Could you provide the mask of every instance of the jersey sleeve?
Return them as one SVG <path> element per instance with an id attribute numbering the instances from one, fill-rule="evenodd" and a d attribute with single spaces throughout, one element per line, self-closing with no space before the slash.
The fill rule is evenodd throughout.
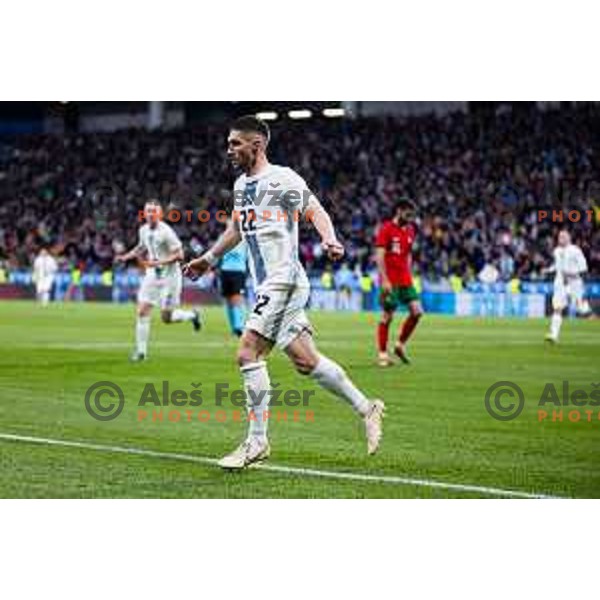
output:
<path id="1" fill-rule="evenodd" d="M 553 256 L 552 254 L 553 259 L 553 263 L 551 268 L 551 272 L 557 272 L 559 269 L 559 252 L 557 247 L 553 251 Z"/>
<path id="2" fill-rule="evenodd" d="M 170 252 L 174 252 L 178 250 L 182 249 L 182 244 L 178 237 L 172 228 L 168 227 L 165 231 L 166 231 L 165 240 Z"/>
<path id="3" fill-rule="evenodd" d="M 298 211 L 303 215 L 309 207 L 311 200 L 316 198 L 309 188 L 305 180 L 292 169 L 287 169 L 281 183 L 282 188 L 281 193 L 281 204 L 284 209 L 290 211 Z"/>
<path id="4" fill-rule="evenodd" d="M 388 228 L 385 222 L 379 228 L 376 235 L 375 242 L 375 247 L 386 248 L 388 244 Z"/>
<path id="5" fill-rule="evenodd" d="M 587 272 L 588 268 L 587 261 L 584 254 L 580 248 L 578 248 L 575 256 L 576 260 L 577 269 L 580 274 Z"/>
<path id="6" fill-rule="evenodd" d="M 144 229 L 142 226 L 139 230 L 138 235 L 138 247 L 142 249 L 146 252 L 148 252 L 148 247 L 146 237 L 144 234 Z"/>

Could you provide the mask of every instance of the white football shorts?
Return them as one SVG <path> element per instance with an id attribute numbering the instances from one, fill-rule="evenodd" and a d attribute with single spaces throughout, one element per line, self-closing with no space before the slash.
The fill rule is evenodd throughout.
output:
<path id="1" fill-rule="evenodd" d="M 37 294 L 45 293 L 50 292 L 53 284 L 54 276 L 46 276 L 40 278 L 36 283 L 36 290 Z"/>
<path id="2" fill-rule="evenodd" d="M 568 307 L 570 301 L 575 302 L 578 306 L 583 298 L 584 292 L 584 284 L 582 278 L 576 278 L 569 281 L 564 285 L 555 286 L 552 301 L 553 308 L 556 310 L 562 310 Z"/>
<path id="3" fill-rule="evenodd" d="M 174 308 L 180 305 L 182 290 L 182 275 L 178 269 L 173 275 L 158 277 L 152 270 L 148 270 L 142 280 L 138 293 L 138 302 L 150 304 L 154 306 L 160 306 L 161 310 L 166 310 Z"/>
<path id="4" fill-rule="evenodd" d="M 280 349 L 284 349 L 305 330 L 312 334 L 312 327 L 304 311 L 310 296 L 310 287 L 305 285 L 301 286 L 281 284 L 267 284 L 261 286 L 257 291 L 255 304 L 246 321 L 246 329 L 254 331 L 276 344 Z"/>

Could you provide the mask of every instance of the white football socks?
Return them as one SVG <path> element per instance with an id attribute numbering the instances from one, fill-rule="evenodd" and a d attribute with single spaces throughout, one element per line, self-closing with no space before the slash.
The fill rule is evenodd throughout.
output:
<path id="1" fill-rule="evenodd" d="M 189 321 L 193 320 L 195 316 L 195 312 L 191 310 L 176 309 L 172 311 L 171 322 L 176 322 Z"/>
<path id="2" fill-rule="evenodd" d="M 261 361 L 245 365 L 240 368 L 243 380 L 247 398 L 246 399 L 249 417 L 249 424 L 248 437 L 256 437 L 262 440 L 266 440 L 268 425 L 268 419 L 264 417 L 269 405 L 271 386 L 268 372 L 265 361 Z"/>
<path id="3" fill-rule="evenodd" d="M 150 330 L 151 316 L 138 316 L 136 326 L 136 347 L 139 354 L 147 355 L 147 347 L 149 336 Z"/>
<path id="4" fill-rule="evenodd" d="M 363 393 L 358 390 L 341 367 L 333 361 L 320 354 L 319 362 L 311 374 L 312 378 L 319 383 L 322 387 L 348 402 L 357 413 L 364 417 L 368 412 L 370 407 L 370 403 Z"/>
<path id="5" fill-rule="evenodd" d="M 558 339 L 562 322 L 562 314 L 554 312 L 551 319 L 550 332 L 551 336 L 555 339 Z"/>

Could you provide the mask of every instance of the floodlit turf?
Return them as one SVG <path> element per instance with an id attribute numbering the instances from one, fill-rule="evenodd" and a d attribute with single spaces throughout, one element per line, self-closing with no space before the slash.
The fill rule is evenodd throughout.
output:
<path id="1" fill-rule="evenodd" d="M 272 465 L 323 471 L 422 480 L 423 485 L 393 481 L 353 481 L 308 473 L 253 470 L 229 474 L 206 462 L 14 441 L 0 439 L 0 497 L 320 497 L 488 497 L 488 493 L 431 487 L 431 481 L 556 496 L 600 497 L 600 407 L 580 407 L 581 422 L 569 423 L 568 412 L 576 407 L 563 407 L 563 422 L 538 422 L 538 400 L 546 382 L 570 381 L 570 388 L 592 391 L 599 380 L 600 321 L 565 321 L 562 343 L 556 347 L 543 345 L 546 322 L 519 320 L 496 321 L 427 316 L 418 329 L 410 351 L 415 363 L 383 370 L 374 365 L 374 315 L 312 313 L 320 349 L 341 363 L 369 396 L 384 398 L 387 408 L 384 438 L 379 455 L 367 458 L 361 424 L 346 405 L 295 373 L 277 351 L 271 359 L 271 379 L 285 390 L 316 391 L 307 407 L 287 407 L 289 421 L 298 409 L 302 422 L 271 423 Z M 191 324 L 163 325 L 155 314 L 152 325 L 150 361 L 133 365 L 127 361 L 133 337 L 133 307 L 104 304 L 64 304 L 43 309 L 30 302 L 1 302 L 0 313 L 0 434 L 12 434 L 214 459 L 233 449 L 244 436 L 245 424 L 234 422 L 231 402 L 223 401 L 226 423 L 216 421 L 215 385 L 229 383 L 232 390 L 241 388 L 235 361 L 236 341 L 228 336 L 222 309 L 206 310 L 206 327 L 200 335 L 193 335 Z M 140 421 L 138 403 L 146 384 L 153 383 L 160 392 L 166 379 L 171 390 L 194 391 L 192 384 L 202 384 L 202 407 L 163 407 L 163 422 Z M 501 422 L 490 418 L 483 404 L 486 389 L 499 380 L 515 381 L 525 391 L 525 409 L 515 421 Z M 108 423 L 92 419 L 84 407 L 85 391 L 96 382 L 109 380 L 121 386 L 126 400 L 122 415 Z M 181 422 L 168 421 L 170 410 L 179 410 Z M 197 421 L 201 409 L 211 416 L 207 423 Z M 305 422 L 305 410 L 314 411 L 314 422 Z M 586 410 L 592 411 L 592 422 L 587 422 Z M 193 422 L 187 422 L 186 410 L 191 411 Z M 149 414 L 160 408 L 145 406 Z"/>

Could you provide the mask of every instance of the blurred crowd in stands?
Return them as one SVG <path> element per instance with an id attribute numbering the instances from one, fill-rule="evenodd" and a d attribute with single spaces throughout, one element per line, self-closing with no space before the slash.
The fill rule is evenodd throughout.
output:
<path id="1" fill-rule="evenodd" d="M 600 204 L 600 110 L 596 103 L 549 110 L 502 110 L 488 115 L 455 113 L 441 117 L 338 119 L 274 122 L 271 160 L 297 169 L 330 211 L 348 252 L 346 266 L 357 278 L 374 270 L 373 241 L 376 228 L 400 195 L 415 198 L 420 210 L 419 231 L 413 268 L 424 280 L 474 279 L 485 265 L 493 264 L 503 280 L 540 278 L 542 269 L 549 265 L 560 223 L 539 222 L 538 209 L 588 210 Z M 66 268 L 101 272 L 112 268 L 114 253 L 137 242 L 138 212 L 146 199 L 157 198 L 166 206 L 215 212 L 231 209 L 234 172 L 225 157 L 227 123 L 166 131 L 125 130 L 120 132 L 61 136 L 21 136 L 0 138 L 0 261 L 6 270 L 29 266 L 42 245 L 50 248 Z M 600 276 L 600 227 L 596 220 L 582 217 L 579 223 L 570 223 L 565 215 L 565 224 L 586 255 L 592 275 Z M 218 237 L 224 227 L 215 217 L 206 222 L 174 223 L 175 229 L 184 242 L 188 256 L 197 254 Z M 326 265 L 315 233 L 304 223 L 301 236 L 302 260 L 313 275 L 320 276 Z"/>

